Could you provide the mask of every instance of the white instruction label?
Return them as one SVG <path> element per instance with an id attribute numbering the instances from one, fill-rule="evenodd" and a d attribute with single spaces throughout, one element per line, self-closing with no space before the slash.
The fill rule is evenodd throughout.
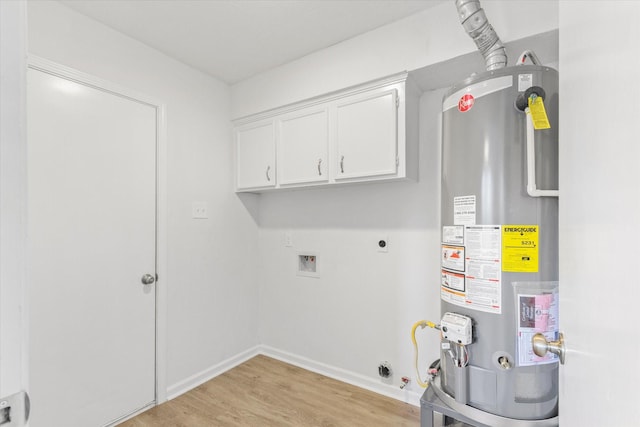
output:
<path id="1" fill-rule="evenodd" d="M 476 221 L 476 195 L 470 195 L 468 196 L 464 196 L 454 197 L 454 225 L 474 225 Z"/>
<path id="2" fill-rule="evenodd" d="M 442 226 L 442 244 L 464 245 L 464 226 Z"/>
<path id="3" fill-rule="evenodd" d="M 441 254 L 441 264 L 442 268 L 450 270 L 454 270 L 460 272 L 465 272 L 465 246 L 460 246 L 442 245 Z"/>
<path id="4" fill-rule="evenodd" d="M 519 74 L 518 77 L 518 90 L 519 92 L 523 92 L 533 86 L 533 74 Z"/>
<path id="5" fill-rule="evenodd" d="M 462 273 L 458 273 L 442 269 L 442 280 L 441 285 L 445 288 L 447 288 L 448 292 L 452 293 L 461 299 L 461 302 L 464 302 L 465 282 L 465 275 Z M 452 294 L 449 298 L 455 298 Z"/>
<path id="6" fill-rule="evenodd" d="M 501 251 L 501 233 L 502 227 L 498 225 L 465 225 L 464 230 L 464 245 L 442 245 L 442 257 L 441 264 L 442 270 L 441 299 L 456 305 L 463 306 L 475 310 L 498 314 L 502 312 Z M 464 262 L 459 260 L 460 255 L 464 257 Z"/>

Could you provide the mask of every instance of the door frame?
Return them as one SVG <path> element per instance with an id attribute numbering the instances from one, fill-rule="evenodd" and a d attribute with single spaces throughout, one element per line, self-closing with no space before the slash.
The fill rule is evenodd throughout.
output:
<path id="1" fill-rule="evenodd" d="M 155 291 L 155 405 L 159 404 L 167 400 L 167 377 L 166 373 L 167 359 L 167 248 L 167 152 L 166 127 L 166 105 L 155 98 L 140 93 L 133 90 L 34 55 L 28 55 L 28 68 L 73 81 L 110 94 L 149 105 L 156 110 L 156 255 L 156 271 L 157 277 Z M 130 415 L 135 415 L 143 410 Z"/>
<path id="2" fill-rule="evenodd" d="M 24 390 L 28 392 L 28 350 L 27 345 L 28 323 L 28 302 L 26 298 L 26 271 L 27 201 L 26 186 L 27 182 L 26 115 L 26 84 L 27 20 L 26 2 L 0 2 L 0 68 L 3 77 L 0 81 L 0 154 L 0 356 L 0 399 Z"/>

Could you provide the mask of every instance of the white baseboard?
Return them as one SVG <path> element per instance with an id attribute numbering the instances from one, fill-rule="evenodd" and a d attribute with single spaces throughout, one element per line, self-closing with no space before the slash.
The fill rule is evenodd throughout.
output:
<path id="1" fill-rule="evenodd" d="M 283 351 L 264 345 L 258 346 L 259 353 L 290 364 L 337 380 L 404 402 L 416 406 L 420 407 L 420 398 L 423 393 L 399 388 L 399 384 L 392 385 L 386 384 L 357 373 L 318 362 L 307 358 Z"/>
<path id="2" fill-rule="evenodd" d="M 337 380 L 416 406 L 420 406 L 420 398 L 422 393 L 407 389 L 401 390 L 398 384 L 393 385 L 383 383 L 357 373 L 325 364 L 297 355 L 263 345 L 258 345 L 213 366 L 167 388 L 167 399 L 171 400 L 241 364 L 255 356 L 261 354 Z"/>
<path id="3" fill-rule="evenodd" d="M 167 388 L 167 400 L 171 400 L 183 394 L 225 372 L 241 364 L 255 356 L 261 353 L 260 346 L 257 346 L 240 353 L 198 373 Z"/>

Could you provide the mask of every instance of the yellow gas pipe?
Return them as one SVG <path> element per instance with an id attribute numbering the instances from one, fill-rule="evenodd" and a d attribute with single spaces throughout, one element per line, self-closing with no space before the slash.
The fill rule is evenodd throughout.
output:
<path id="1" fill-rule="evenodd" d="M 415 335 L 416 330 L 419 326 L 423 329 L 428 326 L 429 328 L 439 329 L 439 326 L 432 322 L 424 320 L 420 320 L 413 325 L 411 332 L 411 336 L 412 342 L 414 346 L 414 354 L 415 358 L 414 361 L 416 372 L 417 383 L 424 388 L 428 387 L 428 382 L 423 382 L 421 378 L 419 369 L 418 364 L 418 346 Z"/>

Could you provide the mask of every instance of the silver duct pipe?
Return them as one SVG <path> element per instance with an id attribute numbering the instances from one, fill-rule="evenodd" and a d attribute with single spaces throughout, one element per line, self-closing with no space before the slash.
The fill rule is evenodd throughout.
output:
<path id="1" fill-rule="evenodd" d="M 484 11 L 480 5 L 479 0 L 455 0 L 456 5 L 461 22 L 465 30 L 474 41 L 485 59 L 487 71 L 507 67 L 507 58 L 505 49 L 503 45 L 495 31 L 488 21 Z"/>

